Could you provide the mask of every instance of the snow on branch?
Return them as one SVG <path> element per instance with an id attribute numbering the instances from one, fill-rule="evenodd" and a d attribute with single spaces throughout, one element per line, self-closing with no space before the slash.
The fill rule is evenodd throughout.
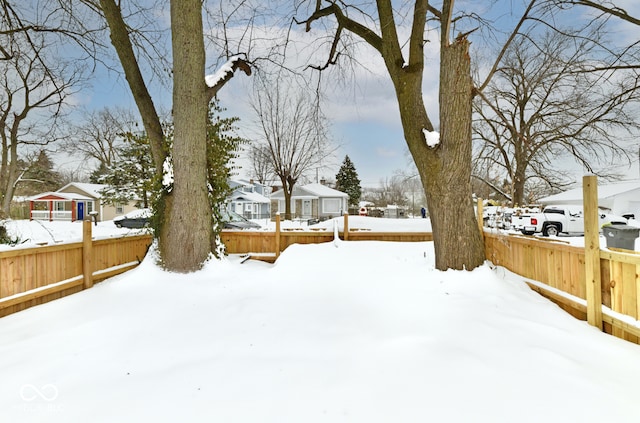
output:
<path id="1" fill-rule="evenodd" d="M 240 69 L 247 75 L 251 75 L 252 71 L 249 63 L 240 56 L 238 55 L 232 57 L 213 74 L 205 75 L 205 81 L 209 89 L 209 97 L 210 99 L 214 97 L 222 86 L 233 77 L 235 70 Z"/>

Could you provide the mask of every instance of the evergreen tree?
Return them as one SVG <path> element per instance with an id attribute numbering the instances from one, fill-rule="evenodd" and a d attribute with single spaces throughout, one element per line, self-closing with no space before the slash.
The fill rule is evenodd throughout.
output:
<path id="1" fill-rule="evenodd" d="M 208 117 L 207 136 L 207 175 L 209 186 L 209 199 L 215 222 L 221 219 L 220 211 L 227 197 L 231 192 L 228 182 L 229 178 L 236 173 L 237 168 L 233 162 L 238 156 L 241 145 L 248 142 L 236 134 L 235 124 L 240 120 L 236 117 L 224 118 L 219 115 L 225 110 L 214 101 L 211 106 Z M 216 239 L 223 225 L 214 225 L 214 237 Z"/>
<path id="2" fill-rule="evenodd" d="M 99 183 L 109 185 L 102 192 L 104 201 L 111 204 L 120 203 L 127 203 L 133 200 L 138 201 L 138 205 L 145 208 L 149 207 L 149 195 L 153 188 L 153 180 L 155 169 L 152 161 L 148 138 L 145 133 L 139 135 L 128 133 L 124 135 L 124 144 L 119 150 L 119 160 L 109 169 L 104 166 L 96 170 L 92 176 L 96 175 Z M 105 172 L 99 176 L 100 171 Z"/>
<path id="3" fill-rule="evenodd" d="M 49 156 L 45 150 L 40 150 L 37 156 L 32 160 L 30 164 L 19 161 L 20 165 L 24 170 L 18 180 L 16 188 L 16 194 L 23 195 L 32 195 L 46 191 L 54 191 L 61 188 L 62 178 L 59 172 L 53 170 L 54 165 Z"/>
<path id="4" fill-rule="evenodd" d="M 349 195 L 349 205 L 356 206 L 358 205 L 362 192 L 359 179 L 353 164 L 347 154 L 336 176 L 336 189 Z"/>
<path id="5" fill-rule="evenodd" d="M 105 182 L 101 182 L 106 176 L 110 171 L 108 167 L 104 162 L 100 162 L 98 166 L 91 173 L 89 177 L 89 179 L 90 183 L 97 184 L 103 183 Z"/>

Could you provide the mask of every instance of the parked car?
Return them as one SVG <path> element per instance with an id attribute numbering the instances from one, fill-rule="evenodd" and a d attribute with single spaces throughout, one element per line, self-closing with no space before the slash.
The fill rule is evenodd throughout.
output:
<path id="1" fill-rule="evenodd" d="M 560 234 L 573 235 L 584 235 L 584 219 L 582 207 L 569 205 L 554 205 L 545 207 L 542 213 L 530 213 L 512 217 L 513 227 L 526 235 L 532 235 L 535 233 L 542 233 L 543 236 L 556 236 Z M 627 220 L 623 217 L 609 214 L 600 209 L 598 217 L 600 228 L 604 224 L 610 223 L 619 224 L 626 224 Z"/>
<path id="2" fill-rule="evenodd" d="M 239 230 L 242 229 L 262 229 L 261 225 L 258 224 L 244 217 L 239 214 L 228 210 L 224 209 L 220 211 L 223 222 L 223 229 Z"/>
<path id="3" fill-rule="evenodd" d="M 142 228 L 148 226 L 152 213 L 150 209 L 139 209 L 122 216 L 114 218 L 114 223 L 117 227 L 132 228 Z M 246 229 L 261 229 L 260 225 L 234 212 L 226 210 L 222 210 L 221 215 L 223 222 L 223 229 L 237 230 Z"/>
<path id="4" fill-rule="evenodd" d="M 148 226 L 152 213 L 150 209 L 146 208 L 142 208 L 144 209 L 135 210 L 128 213 L 122 216 L 115 217 L 113 220 L 114 224 L 119 228 L 143 228 Z"/>

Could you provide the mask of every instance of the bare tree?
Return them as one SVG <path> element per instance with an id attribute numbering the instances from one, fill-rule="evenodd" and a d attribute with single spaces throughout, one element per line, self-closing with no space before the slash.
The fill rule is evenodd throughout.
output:
<path id="1" fill-rule="evenodd" d="M 19 165 L 20 155 L 42 147 L 59 139 L 58 126 L 64 115 L 63 107 L 69 97 L 82 81 L 81 70 L 61 60 L 54 66 L 47 48 L 46 41 L 41 38 L 37 40 L 33 36 L 28 43 L 13 35 L 4 49 L 10 52 L 10 57 L 0 62 L 0 100 L 0 198 L 3 213 L 8 213 L 20 170 Z"/>
<path id="2" fill-rule="evenodd" d="M 316 67 L 321 70 L 336 62 L 342 52 L 343 33 L 351 33 L 375 49 L 382 57 L 396 93 L 405 140 L 418 169 L 427 199 L 433 230 L 437 269 L 472 269 L 482 264 L 485 258 L 483 242 L 477 227 L 471 191 L 471 103 L 475 92 L 471 76 L 468 34 L 462 33 L 453 38 L 454 9 L 452 0 L 444 0 L 438 9 L 426 0 L 420 0 L 394 8 L 391 0 L 378 0 L 375 6 L 358 5 L 331 1 L 316 1 L 310 14 L 302 23 L 309 32 L 313 24 L 328 17 L 336 20 L 335 38 L 330 48 L 330 56 L 325 64 Z M 440 142 L 428 145 L 425 134 L 434 132 L 434 127 L 424 105 L 422 83 L 425 70 L 437 73 L 437 69 L 425 67 L 424 45 L 428 37 L 425 32 L 428 17 L 440 23 Z M 398 24 L 399 20 L 410 28 L 409 38 L 401 38 Z"/>
<path id="3" fill-rule="evenodd" d="M 628 77 L 616 75 L 603 64 L 599 65 L 596 59 L 603 56 L 596 49 L 602 42 L 598 28 L 585 33 L 548 31 L 531 43 L 532 37 L 519 37 L 508 50 L 490 85 L 481 94 L 483 101 L 475 102 L 476 110 L 480 117 L 474 126 L 481 147 L 477 151 L 476 160 L 506 178 L 511 186 L 508 193 L 514 206 L 523 204 L 527 198 L 526 187 L 542 182 L 552 190 L 567 186 L 574 178 L 567 170 L 567 162 L 574 161 L 588 172 L 607 178 L 615 176 L 609 169 L 620 157 L 629 161 L 630 156 L 621 139 L 621 134 L 640 128 L 640 124 L 630 112 L 630 103 L 640 100 L 637 88 L 638 75 L 633 74 Z"/>
<path id="4" fill-rule="evenodd" d="M 327 124 L 317 104 L 316 99 L 303 91 L 286 86 L 280 81 L 264 83 L 252 100 L 252 107 L 255 112 L 261 132 L 261 140 L 256 148 L 264 149 L 272 171 L 279 179 L 284 190 L 285 206 L 285 219 L 291 219 L 291 197 L 295 185 L 305 174 L 322 166 L 322 162 L 332 153 L 328 137 Z"/>
<path id="5" fill-rule="evenodd" d="M 250 164 L 250 168 L 253 176 L 259 183 L 264 184 L 272 180 L 274 175 L 273 170 L 273 166 L 271 165 L 269 145 L 261 144 L 253 144 L 249 147 L 248 158 Z"/>
<path id="6" fill-rule="evenodd" d="M 328 49 L 329 59 L 313 67 L 321 71 L 339 62 L 340 57 L 351 57 L 354 40 L 360 40 L 377 51 L 383 59 L 396 93 L 405 140 L 418 169 L 428 202 L 433 229 L 437 269 L 472 269 L 483 263 L 484 255 L 482 241 L 476 225 L 471 192 L 471 172 L 472 98 L 482 94 L 500 67 L 504 54 L 519 33 L 525 33 L 530 28 L 553 27 L 556 22 L 555 13 L 561 13 L 564 5 L 595 3 L 586 1 L 530 0 L 512 6 L 504 16 L 515 16 L 512 31 L 505 33 L 505 41 L 501 42 L 495 29 L 489 34 L 492 43 L 503 46 L 497 56 L 488 59 L 487 67 L 481 67 L 486 75 L 477 85 L 471 79 L 469 40 L 474 32 L 482 33 L 489 23 L 487 7 L 494 5 L 500 8 L 499 1 L 483 5 L 483 9 L 472 3 L 467 3 L 455 10 L 453 0 L 445 0 L 435 5 L 427 0 L 399 3 L 388 0 L 379 0 L 374 3 L 319 0 L 306 2 L 308 12 L 300 23 L 309 31 L 320 22 L 333 21 L 332 28 L 335 35 Z M 440 36 L 439 87 L 439 142 L 435 142 L 434 126 L 426 112 L 422 95 L 422 82 L 425 71 L 436 73 L 435 66 L 426 67 L 424 47 L 438 23 Z M 630 17 L 611 2 L 605 5 L 622 18 Z"/>
<path id="7" fill-rule="evenodd" d="M 639 18 L 628 13 L 622 6 L 625 2 L 623 1 L 608 1 L 604 2 L 602 1 L 580 0 L 551 0 L 555 5 L 562 8 L 574 6 L 585 6 L 599 11 L 605 14 L 610 15 L 633 24 L 640 26 L 640 18 Z"/>
<path id="8" fill-rule="evenodd" d="M 406 206 L 409 204 L 407 194 L 409 192 L 407 189 L 406 180 L 402 177 L 398 175 L 395 175 L 390 178 L 385 178 L 380 181 L 380 187 L 377 191 L 377 197 L 375 203 L 380 206 L 394 205 L 401 206 Z"/>
<path id="9" fill-rule="evenodd" d="M 97 162 L 98 166 L 110 167 L 117 159 L 118 151 L 123 145 L 125 134 L 130 133 L 141 132 L 136 130 L 137 124 L 137 118 L 131 111 L 120 108 L 107 108 L 97 111 L 87 112 L 84 121 L 73 127 L 73 134 L 62 143 L 61 148 L 71 155 L 78 155 L 87 161 Z"/>

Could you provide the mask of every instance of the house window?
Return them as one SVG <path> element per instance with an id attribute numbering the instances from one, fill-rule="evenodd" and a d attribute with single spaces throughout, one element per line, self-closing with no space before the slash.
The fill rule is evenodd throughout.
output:
<path id="1" fill-rule="evenodd" d="M 87 203 L 86 201 L 86 209 L 87 213 L 91 213 L 93 210 L 93 205 L 94 205 L 92 201 L 88 201 Z"/>
<path id="2" fill-rule="evenodd" d="M 59 201 L 55 201 L 54 204 L 54 211 L 65 211 L 65 202 Z"/>
<path id="3" fill-rule="evenodd" d="M 322 209 L 324 214 L 339 214 L 342 210 L 342 201 L 337 198 L 324 198 L 322 201 Z"/>
<path id="4" fill-rule="evenodd" d="M 120 203 L 116 203 L 115 206 L 117 216 L 118 215 L 124 214 L 124 205 Z"/>

